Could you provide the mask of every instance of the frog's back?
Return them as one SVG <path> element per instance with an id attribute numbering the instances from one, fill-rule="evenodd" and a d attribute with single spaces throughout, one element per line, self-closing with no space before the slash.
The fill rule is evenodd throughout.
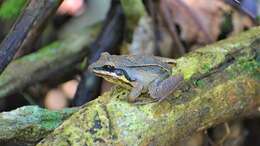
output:
<path id="1" fill-rule="evenodd" d="M 159 68 L 165 71 L 170 72 L 171 70 L 171 66 L 168 64 L 162 61 L 161 57 L 152 56 L 142 55 L 111 55 L 107 53 L 104 54 L 102 54 L 101 57 L 95 65 L 97 66 L 98 64 L 102 65 L 106 64 L 107 65 L 111 65 L 119 68 L 132 67 L 134 68 L 137 67 L 139 68 L 144 67 L 144 69 L 152 69 L 146 67 L 150 66 L 154 68 Z"/>
<path id="2" fill-rule="evenodd" d="M 171 70 L 171 66 L 168 64 L 161 61 L 159 57 L 143 55 L 122 55 L 121 57 L 125 58 L 124 60 L 128 67 L 129 66 L 134 66 L 132 67 L 137 66 L 137 67 L 148 66 L 152 66 L 156 67 L 154 66 L 160 67 L 168 71 Z M 123 59 L 118 59 L 121 60 Z"/>
<path id="3" fill-rule="evenodd" d="M 141 83 L 144 85 L 148 85 L 153 81 L 156 79 L 162 78 L 163 79 L 168 76 L 169 76 L 169 73 L 165 71 L 165 70 L 160 67 L 156 66 L 148 66 L 144 67 L 146 66 L 142 67 L 130 67 L 124 68 L 128 73 L 129 77 L 134 81 Z"/>

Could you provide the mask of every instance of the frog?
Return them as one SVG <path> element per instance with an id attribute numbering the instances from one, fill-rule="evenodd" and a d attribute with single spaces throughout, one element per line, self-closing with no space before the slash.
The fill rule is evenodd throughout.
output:
<path id="1" fill-rule="evenodd" d="M 183 81 L 183 75 L 181 74 L 172 75 L 172 67 L 176 65 L 176 61 L 173 59 L 155 56 L 145 55 L 111 55 L 105 52 L 100 55 L 100 57 L 97 61 L 90 65 L 88 69 L 94 73 L 95 75 L 103 78 L 109 82 L 120 86 L 129 90 L 128 99 L 129 102 L 137 102 L 138 98 L 141 94 L 148 93 L 154 101 L 161 101 L 167 97 L 178 88 Z"/>

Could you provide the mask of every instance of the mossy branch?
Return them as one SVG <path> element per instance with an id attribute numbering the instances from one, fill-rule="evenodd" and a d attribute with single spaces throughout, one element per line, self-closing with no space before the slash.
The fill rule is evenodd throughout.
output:
<path id="1" fill-rule="evenodd" d="M 85 105 L 81 110 L 74 114 L 58 128 L 38 144 L 38 146 L 75 145 L 127 145 L 131 146 L 140 145 L 171 145 L 188 136 L 198 131 L 200 131 L 219 123 L 245 116 L 255 111 L 260 104 L 260 31 L 259 27 L 231 38 L 197 50 L 181 58 L 177 59 L 177 67 L 173 69 L 173 74 L 181 73 L 185 76 L 185 81 L 182 86 L 164 101 L 142 105 L 137 105 L 127 102 L 125 95 L 129 92 L 122 88 L 116 88 L 106 93 L 95 100 Z M 146 94 L 139 98 L 147 98 Z"/>
<path id="2" fill-rule="evenodd" d="M 87 52 L 85 47 L 90 45 L 95 39 L 100 29 L 100 25 L 95 25 L 88 28 L 82 30 L 81 33 L 73 34 L 69 37 L 65 39 L 55 42 L 41 49 L 35 53 L 26 56 L 16 60 L 11 63 L 0 76 L 0 98 L 5 97 L 15 92 L 19 92 L 24 88 L 28 86 L 48 78 L 49 77 L 54 74 L 58 74 L 60 72 L 64 72 L 70 69 L 70 67 L 75 65 L 85 57 Z"/>
<path id="3" fill-rule="evenodd" d="M 59 6 L 61 4 L 62 0 L 30 0 L 27 6 L 23 11 L 20 16 L 16 21 L 12 28 L 1 43 L 0 46 L 0 74 L 1 74 L 14 57 L 16 53 L 19 49 L 23 49 L 23 47 L 28 46 L 30 46 L 31 43 L 35 41 L 46 25 L 47 20 L 48 20 L 54 15 L 56 10 Z"/>
<path id="4" fill-rule="evenodd" d="M 76 108 L 72 109 L 67 109 L 56 111 L 52 111 L 45 109 L 43 109 L 37 106 L 24 106 L 24 107 L 16 109 L 16 110 L 9 112 L 4 112 L 0 114 L 0 141 L 9 140 L 16 140 L 25 142 L 34 143 L 38 141 L 42 138 L 46 136 L 47 134 L 58 126 L 67 118 L 73 113 L 78 110 Z"/>

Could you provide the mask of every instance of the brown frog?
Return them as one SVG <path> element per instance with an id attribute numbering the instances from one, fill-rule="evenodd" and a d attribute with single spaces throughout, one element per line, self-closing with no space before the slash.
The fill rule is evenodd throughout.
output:
<path id="1" fill-rule="evenodd" d="M 130 94 L 128 96 L 129 102 L 135 102 L 137 98 L 140 94 L 148 92 L 150 96 L 156 100 L 162 100 L 174 91 L 180 84 L 183 80 L 183 76 L 179 75 L 171 76 L 172 68 L 171 64 L 176 64 L 175 60 L 172 59 L 153 56 L 137 55 L 111 55 L 107 53 L 102 53 L 98 61 L 90 65 L 89 69 L 95 73 L 98 76 L 102 77 L 108 81 L 116 84 L 126 88 L 130 90 Z"/>

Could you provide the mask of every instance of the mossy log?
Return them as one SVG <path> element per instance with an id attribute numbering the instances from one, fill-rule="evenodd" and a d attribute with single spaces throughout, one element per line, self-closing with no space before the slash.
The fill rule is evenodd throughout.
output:
<path id="1" fill-rule="evenodd" d="M 178 65 L 173 68 L 173 74 L 182 73 L 185 78 L 184 83 L 173 94 L 163 101 L 140 105 L 127 102 L 126 97 L 129 91 L 119 87 L 115 88 L 82 107 L 79 111 L 74 114 L 37 145 L 40 146 L 93 145 L 127 145 L 131 146 L 140 145 L 171 145 L 181 140 L 198 131 L 203 130 L 216 124 L 230 120 L 244 117 L 255 111 L 260 104 L 260 27 L 258 27 L 223 41 L 204 47 L 176 60 Z M 139 98 L 149 98 L 148 95 L 143 95 Z"/>
<path id="2" fill-rule="evenodd" d="M 39 106 L 24 106 L 13 111 L 0 113 L 0 130 L 1 128 L 0 137 L 0 141 L 14 140 L 22 142 L 30 143 L 34 143 L 38 141 L 47 135 L 48 133 L 56 128 L 67 118 L 78 109 L 76 108 L 52 111 L 38 107 Z"/>

